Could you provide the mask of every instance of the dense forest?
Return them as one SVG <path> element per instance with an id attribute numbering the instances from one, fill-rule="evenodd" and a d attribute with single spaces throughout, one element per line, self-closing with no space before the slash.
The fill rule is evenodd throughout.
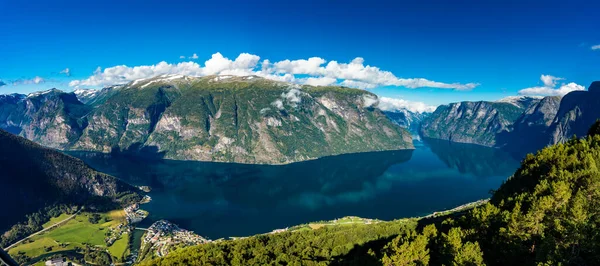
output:
<path id="1" fill-rule="evenodd" d="M 574 138 L 565 143 L 548 147 L 524 159 L 520 168 L 495 192 L 489 202 L 467 212 L 444 219 L 401 220 L 368 225 L 351 225 L 256 236 L 243 239 L 217 242 L 178 250 L 163 258 L 144 263 L 148 265 L 429 265 L 600 265 L 600 155 L 600 123 L 596 121 L 586 138 Z"/>

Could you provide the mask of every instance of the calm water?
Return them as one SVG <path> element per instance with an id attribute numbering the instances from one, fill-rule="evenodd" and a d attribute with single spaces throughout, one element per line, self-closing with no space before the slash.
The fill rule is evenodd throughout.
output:
<path id="1" fill-rule="evenodd" d="M 279 166 L 252 165 L 163 160 L 151 160 L 125 156 L 89 153 L 73 153 L 98 170 L 111 174 L 135 185 L 150 185 L 152 201 L 142 207 L 150 212 L 149 218 L 142 222 L 142 227 L 160 219 L 167 219 L 199 234 L 213 239 L 230 236 L 245 236 L 312 221 L 327 220 L 350 215 L 388 220 L 404 217 L 418 216 L 453 207 L 489 196 L 489 191 L 496 188 L 517 169 L 518 162 L 499 150 L 472 145 L 428 140 L 417 145 L 416 150 L 369 153 L 335 156 L 312 161 Z"/>

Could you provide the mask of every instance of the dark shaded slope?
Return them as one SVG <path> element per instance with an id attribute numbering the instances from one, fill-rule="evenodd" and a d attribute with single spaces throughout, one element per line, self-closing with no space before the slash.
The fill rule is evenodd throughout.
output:
<path id="1" fill-rule="evenodd" d="M 135 191 L 136 189 L 122 182 L 111 176 L 93 170 L 80 160 L 51 149 L 43 147 L 21 137 L 16 136 L 0 129 L 0 185 L 2 192 L 3 209 L 0 219 L 0 231 L 4 231 L 11 225 L 23 219 L 26 214 L 35 212 L 45 206 L 62 203 L 81 205 L 96 204 L 94 205 L 118 204 L 127 201 L 136 200 L 139 196 Z"/>

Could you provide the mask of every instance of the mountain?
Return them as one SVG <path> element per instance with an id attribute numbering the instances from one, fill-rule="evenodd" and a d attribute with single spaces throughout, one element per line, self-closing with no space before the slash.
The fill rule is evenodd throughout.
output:
<path id="1" fill-rule="evenodd" d="M 542 99 L 529 106 L 514 123 L 512 131 L 508 132 L 504 132 L 497 136 L 501 147 L 520 158 L 527 153 L 540 149 L 552 143 L 549 130 L 558 111 L 561 101 L 561 97 L 557 96 L 549 96 Z"/>
<path id="2" fill-rule="evenodd" d="M 587 130 L 600 116 L 600 82 L 596 81 L 591 84 L 587 91 L 573 91 L 564 96 L 533 97 L 524 96 L 508 97 L 495 102 L 463 102 L 440 106 L 431 116 L 423 121 L 420 130 L 421 135 L 428 138 L 433 138 L 502 148 L 520 158 L 527 153 L 540 149 L 548 145 L 564 142 L 574 136 L 583 136 L 587 134 Z"/>
<path id="3" fill-rule="evenodd" d="M 171 159 L 247 163 L 284 164 L 338 154 L 413 148 L 410 133 L 392 122 L 378 109 L 372 106 L 378 101 L 374 94 L 362 90 L 331 86 L 325 87 L 302 86 L 269 80 L 258 77 L 210 76 L 199 78 L 176 75 L 164 75 L 148 79 L 137 80 L 124 85 L 111 87 L 98 92 L 79 91 L 75 93 L 66 93 L 55 90 L 28 96 L 17 104 L 21 109 L 22 116 L 16 125 L 22 130 L 18 134 L 44 145 L 66 150 L 137 153 L 141 155 Z M 0 125 L 9 123 L 0 120 Z M 76 98 L 81 98 L 86 104 Z"/>
<path id="4" fill-rule="evenodd" d="M 34 93 L 25 96 L 17 94 L 0 96 L 0 128 L 1 128 L 52 148 L 63 148 L 69 146 L 81 133 L 81 128 L 85 125 L 86 121 L 82 118 L 91 108 L 78 101 L 75 94 L 71 93 L 65 93 L 55 89 Z"/>
<path id="5" fill-rule="evenodd" d="M 439 106 L 430 116 L 421 123 L 420 134 L 424 137 L 428 138 L 449 140 L 454 142 L 469 143 L 493 147 L 498 145 L 497 135 L 502 133 L 511 131 L 513 123 L 519 118 L 521 114 L 531 106 L 540 101 L 540 98 L 521 97 L 505 99 L 497 102 L 480 101 L 478 102 L 462 102 Z"/>
<path id="6" fill-rule="evenodd" d="M 382 111 L 386 116 L 396 124 L 406 129 L 415 137 L 419 137 L 419 129 L 421 124 L 423 120 L 427 118 L 432 113 L 424 112 L 413 112 L 407 109 L 397 109 L 399 110 L 387 111 Z"/>
<path id="7" fill-rule="evenodd" d="M 44 207 L 62 203 L 69 204 L 83 205 L 94 202 L 105 202 L 118 204 L 127 199 L 133 199 L 139 196 L 134 188 L 122 182 L 111 176 L 93 170 L 80 160 L 62 153 L 53 149 L 43 147 L 33 142 L 0 129 L 0 183 L 2 187 L 2 199 L 6 202 L 3 206 L 3 214 L 0 220 L 0 231 L 4 232 L 7 227 L 23 219 L 26 215 L 37 211 Z"/>
<path id="8" fill-rule="evenodd" d="M 559 143 L 564 142 L 574 136 L 585 136 L 589 127 L 598 119 L 600 119 L 600 81 L 594 81 L 589 87 L 587 91 L 573 91 L 564 96 L 561 102 L 560 107 L 552 124 L 549 130 L 550 138 L 552 143 Z"/>
<path id="9" fill-rule="evenodd" d="M 22 102 L 26 97 L 26 95 L 20 94 L 11 94 L 9 95 L 0 95 L 0 127 L 12 133 L 18 134 L 21 130 L 20 127 L 23 122 L 22 120 L 25 112 L 24 106 Z"/>

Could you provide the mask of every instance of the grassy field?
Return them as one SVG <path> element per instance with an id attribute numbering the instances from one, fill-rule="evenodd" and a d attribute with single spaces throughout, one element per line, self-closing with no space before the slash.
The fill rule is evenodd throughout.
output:
<path id="1" fill-rule="evenodd" d="M 57 217 L 52 217 L 49 221 L 42 225 L 43 228 L 47 228 L 57 223 L 66 219 L 72 215 L 64 213 Z"/>
<path id="2" fill-rule="evenodd" d="M 111 255 L 119 259 L 128 254 L 129 238 L 127 234 L 122 235 L 114 244 L 107 248 L 104 240 L 106 232 L 111 228 L 125 222 L 125 213 L 121 210 L 118 210 L 100 214 L 100 220 L 95 224 L 90 222 L 91 213 L 82 213 L 65 223 L 51 230 L 35 236 L 21 244 L 9 250 L 9 254 L 14 255 L 19 253 L 23 253 L 29 257 L 36 258 L 46 253 L 52 252 L 71 251 L 78 247 L 82 248 L 86 244 L 107 249 Z M 49 226 L 70 216 L 63 214 L 47 223 Z"/>
<path id="3" fill-rule="evenodd" d="M 121 236 L 121 238 L 114 242 L 108 249 L 109 253 L 113 256 L 117 258 L 123 258 L 129 254 L 129 235 L 126 233 Z"/>

